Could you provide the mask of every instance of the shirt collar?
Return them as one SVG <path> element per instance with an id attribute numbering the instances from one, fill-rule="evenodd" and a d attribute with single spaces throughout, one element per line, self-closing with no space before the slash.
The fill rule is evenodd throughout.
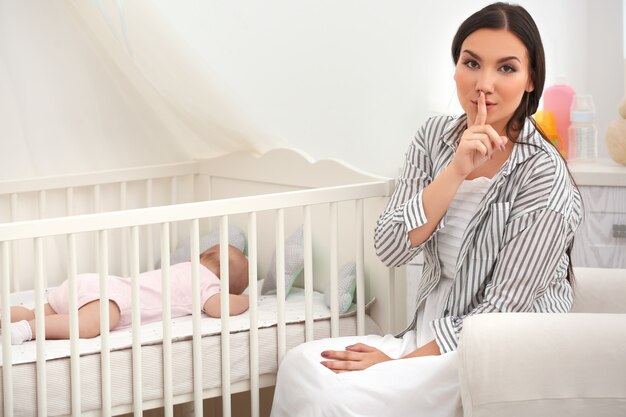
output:
<path id="1" fill-rule="evenodd" d="M 442 138 L 443 142 L 456 149 L 459 140 L 463 132 L 467 127 L 467 118 L 466 114 L 459 116 L 450 116 L 450 120 L 442 134 Z"/>

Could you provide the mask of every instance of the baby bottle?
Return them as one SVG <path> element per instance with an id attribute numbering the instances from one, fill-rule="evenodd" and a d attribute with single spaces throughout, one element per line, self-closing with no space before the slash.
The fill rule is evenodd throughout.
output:
<path id="1" fill-rule="evenodd" d="M 576 94 L 573 100 L 570 115 L 571 122 L 568 133 L 570 145 L 569 150 L 570 159 L 592 159 L 597 158 L 597 130 L 594 123 L 595 109 L 594 102 L 592 96 L 587 94 Z"/>
<path id="2" fill-rule="evenodd" d="M 569 157 L 568 153 L 570 148 L 569 143 L 570 109 L 575 92 L 570 86 L 566 84 L 564 76 L 558 76 L 556 83 L 545 90 L 543 96 L 543 109 L 550 111 L 554 114 L 557 132 L 563 141 L 566 157 Z"/>

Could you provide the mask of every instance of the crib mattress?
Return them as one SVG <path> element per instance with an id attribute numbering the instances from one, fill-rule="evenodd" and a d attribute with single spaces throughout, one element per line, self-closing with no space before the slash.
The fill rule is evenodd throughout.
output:
<path id="1" fill-rule="evenodd" d="M 69 341 L 46 341 L 47 399 L 48 405 L 47 416 L 67 415 L 71 413 L 70 356 Z M 37 399 L 36 388 L 36 342 L 28 342 L 13 348 L 13 396 L 16 416 L 36 416 Z M 163 371 L 162 322 L 143 325 L 141 329 L 143 398 L 144 402 L 163 398 Z M 131 329 L 123 329 L 111 332 L 111 356 L 112 408 L 133 404 Z M 192 339 L 192 319 L 190 315 L 172 320 L 172 334 L 173 392 L 174 396 L 193 393 Z M 100 337 L 92 339 L 80 339 L 80 379 L 82 412 L 102 409 L 101 398 Z M 276 296 L 260 296 L 258 305 L 259 319 L 259 375 L 275 374 L 277 370 L 277 343 Z M 204 316 L 202 320 L 202 369 L 204 390 L 221 387 L 221 320 Z M 247 312 L 230 320 L 231 374 L 231 383 L 248 380 L 250 375 L 249 348 L 249 314 Z M 305 341 L 304 290 L 293 288 L 286 300 L 285 306 L 287 350 Z M 323 294 L 313 292 L 314 339 L 330 337 L 330 312 L 324 301 Z M 354 308 L 340 318 L 340 335 L 356 335 L 356 316 Z M 366 314 L 366 334 L 380 334 L 380 327 Z M 28 305 L 28 293 L 24 293 L 23 304 Z M 0 395 L 0 410 L 4 399 Z"/>

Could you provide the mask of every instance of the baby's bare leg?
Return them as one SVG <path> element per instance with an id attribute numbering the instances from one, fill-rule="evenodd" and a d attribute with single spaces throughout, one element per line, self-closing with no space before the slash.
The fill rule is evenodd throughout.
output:
<path id="1" fill-rule="evenodd" d="M 29 309 L 25 307 L 21 306 L 11 306 L 11 322 L 16 322 L 24 320 L 30 321 L 35 319 L 35 309 Z M 50 306 L 47 302 L 44 306 L 44 314 L 47 316 L 56 313 Z M 0 326 L 1 329 L 1 323 Z"/>
<path id="2" fill-rule="evenodd" d="M 100 335 L 100 301 L 96 300 L 83 306 L 79 311 L 79 338 L 91 338 Z M 109 330 L 115 328 L 119 322 L 121 314 L 118 305 L 114 302 L 109 300 Z"/>
<path id="3" fill-rule="evenodd" d="M 100 335 L 100 301 L 96 300 L 85 305 L 78 310 L 79 330 L 79 338 L 91 338 Z M 47 339 L 70 339 L 70 323 L 68 314 L 54 314 L 46 315 L 45 322 L 45 331 Z M 114 328 L 119 323 L 120 317 L 120 310 L 116 303 L 109 301 L 109 329 Z M 36 338 L 35 319 L 29 321 L 32 332 L 32 339 Z"/>
<path id="4" fill-rule="evenodd" d="M 32 339 L 32 333 L 31 326 L 34 326 L 36 314 L 34 308 L 33 310 L 20 306 L 11 306 L 11 323 L 5 327 L 7 327 L 11 336 L 11 344 L 19 344 Z M 44 304 L 44 314 L 46 315 L 55 314 L 54 310 L 48 304 Z M 0 329 L 2 326 L 0 322 Z"/>
<path id="5" fill-rule="evenodd" d="M 25 320 L 29 320 L 34 319 L 35 315 L 34 310 L 32 310 L 22 306 L 11 306 L 11 322 L 15 322 Z"/>

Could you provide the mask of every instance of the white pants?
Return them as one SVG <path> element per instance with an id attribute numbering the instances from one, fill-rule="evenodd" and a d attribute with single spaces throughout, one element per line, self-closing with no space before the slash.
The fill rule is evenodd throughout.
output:
<path id="1" fill-rule="evenodd" d="M 399 339 L 392 336 L 357 336 L 318 340 L 301 345 L 289 351 L 280 364 L 271 417 L 333 416 L 342 417 L 360 416 L 429 417 L 461 417 L 462 413 L 457 368 L 457 351 L 441 355 L 397 360 L 380 363 L 364 370 L 336 374 L 319 363 L 324 360 L 319 354 L 325 350 L 343 350 L 346 346 L 357 343 L 364 343 L 381 350 L 394 359 L 403 356 L 417 349 L 415 332 L 411 331 Z"/>

